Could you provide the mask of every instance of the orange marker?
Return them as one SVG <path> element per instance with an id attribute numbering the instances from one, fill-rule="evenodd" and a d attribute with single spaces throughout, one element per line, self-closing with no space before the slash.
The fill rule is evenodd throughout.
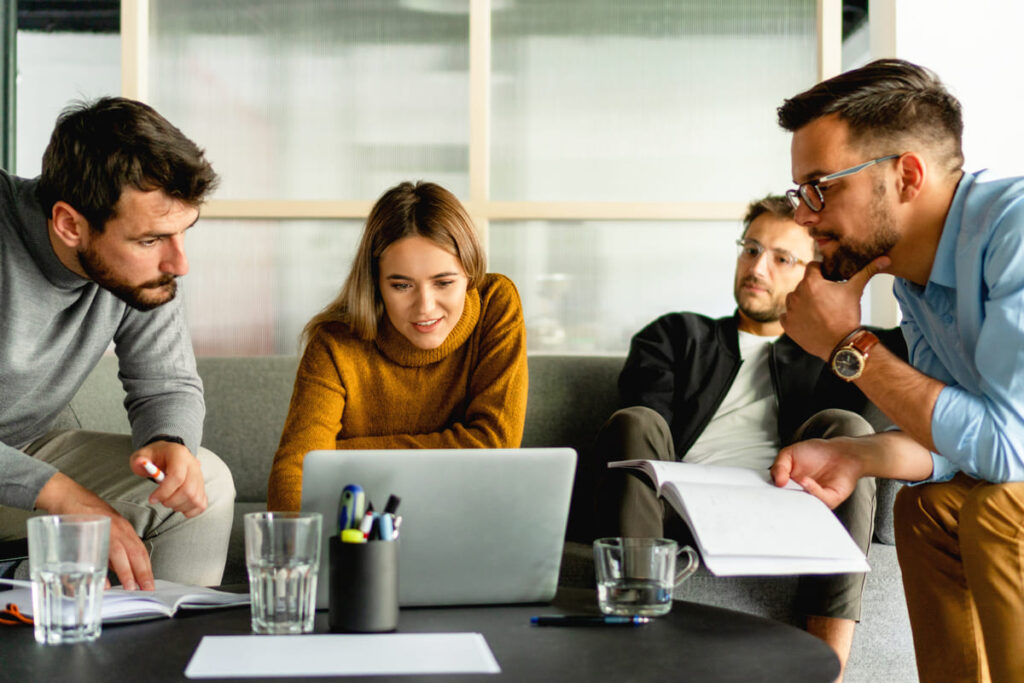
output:
<path id="1" fill-rule="evenodd" d="M 152 481 L 159 484 L 165 479 L 165 473 L 152 463 L 144 459 L 142 463 L 145 470 L 149 476 L 148 478 Z"/>

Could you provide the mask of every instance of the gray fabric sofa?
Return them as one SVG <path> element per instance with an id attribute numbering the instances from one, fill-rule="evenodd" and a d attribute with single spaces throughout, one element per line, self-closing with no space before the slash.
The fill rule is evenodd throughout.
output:
<path id="1" fill-rule="evenodd" d="M 219 455 L 233 471 L 237 492 L 236 515 L 224 582 L 245 581 L 242 514 L 265 508 L 267 478 L 289 402 L 297 361 L 295 356 L 248 358 L 199 358 L 199 370 L 205 385 L 207 412 L 203 445 Z M 523 447 L 571 446 L 581 455 L 562 569 L 561 584 L 594 587 L 588 490 L 595 474 L 587 465 L 586 454 L 594 435 L 616 407 L 616 380 L 624 358 L 616 356 L 565 356 L 537 355 L 529 357 L 529 398 Z M 895 488 L 890 482 L 880 487 L 879 514 L 876 520 L 876 538 L 868 555 L 872 570 L 867 578 L 862 621 L 857 631 L 846 681 L 916 681 L 913 651 L 901 580 L 891 536 L 891 506 Z M 717 578 L 702 569 L 677 591 L 677 598 L 732 608 L 797 624 L 793 606 L 795 579 L 791 577 L 749 578 Z M 127 433 L 128 423 L 121 404 L 123 393 L 116 376 L 116 359 L 107 356 L 76 395 L 62 419 L 63 426 Z"/>

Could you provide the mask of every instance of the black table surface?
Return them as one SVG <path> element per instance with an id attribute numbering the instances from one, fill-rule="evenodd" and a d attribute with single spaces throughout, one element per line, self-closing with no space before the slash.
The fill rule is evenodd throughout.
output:
<path id="1" fill-rule="evenodd" d="M 743 613 L 677 600 L 670 614 L 639 627 L 539 627 L 530 625 L 530 617 L 539 614 L 597 613 L 594 591 L 562 590 L 551 605 L 528 605 L 401 609 L 399 633 L 437 632 L 482 632 L 502 670 L 500 674 L 344 677 L 336 680 L 377 682 L 414 680 L 503 681 L 665 681 L 734 682 L 777 681 L 789 683 L 833 681 L 839 673 L 839 662 L 830 648 L 820 640 L 792 626 Z M 0 681 L 182 681 L 189 660 L 204 635 L 238 635 L 251 633 L 248 607 L 237 607 L 206 612 L 181 612 L 173 619 L 105 627 L 97 642 L 76 645 L 46 646 L 35 643 L 31 627 L 0 627 Z M 326 611 L 316 615 L 315 632 L 328 633 Z M 275 678 L 259 680 L 285 681 L 294 679 Z"/>

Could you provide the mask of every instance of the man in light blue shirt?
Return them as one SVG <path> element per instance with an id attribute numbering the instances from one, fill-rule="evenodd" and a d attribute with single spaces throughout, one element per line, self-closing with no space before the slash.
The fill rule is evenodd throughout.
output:
<path id="1" fill-rule="evenodd" d="M 880 60 L 824 82 L 786 101 L 779 111 L 779 123 L 792 133 L 792 172 L 798 187 L 788 193 L 797 207 L 796 220 L 807 227 L 822 251 L 822 262 L 809 264 L 804 280 L 790 296 L 782 320 L 786 333 L 811 353 L 827 360 L 838 377 L 854 382 L 901 430 L 867 437 L 803 442 L 781 450 L 772 471 L 778 485 L 793 479 L 833 507 L 844 499 L 861 476 L 882 476 L 924 483 L 902 489 L 895 506 L 896 540 L 921 680 L 1024 681 L 1024 459 L 1024 178 L 998 178 L 989 173 L 963 173 L 961 107 L 931 72 L 901 60 Z M 901 306 L 910 364 L 901 361 L 860 325 L 860 298 L 868 279 L 881 270 L 896 275 L 895 293 Z"/>

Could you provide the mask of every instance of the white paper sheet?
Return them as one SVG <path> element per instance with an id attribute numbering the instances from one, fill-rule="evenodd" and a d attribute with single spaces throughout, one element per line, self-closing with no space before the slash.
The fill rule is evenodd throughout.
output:
<path id="1" fill-rule="evenodd" d="M 476 633 L 414 633 L 406 634 L 350 635 L 318 634 L 277 636 L 263 635 L 228 636 L 204 636 L 184 672 L 188 678 L 268 677 L 477 673 L 500 673 L 501 669 L 482 634 Z"/>

